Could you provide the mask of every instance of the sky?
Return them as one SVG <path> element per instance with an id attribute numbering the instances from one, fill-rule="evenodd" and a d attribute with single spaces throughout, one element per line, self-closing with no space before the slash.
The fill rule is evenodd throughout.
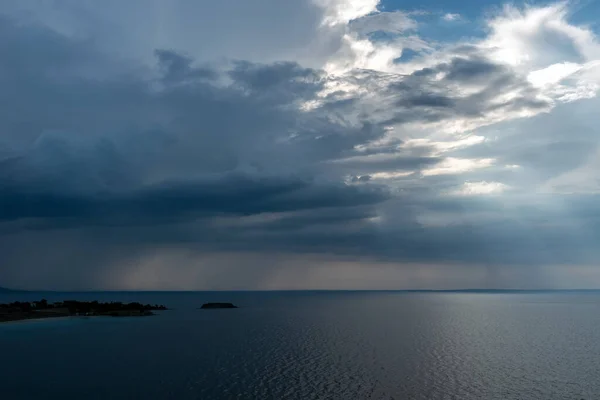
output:
<path id="1" fill-rule="evenodd" d="M 510 3 L 470 1 L 324 0 L 236 0 L 206 1 L 184 0 L 19 0 L 0 3 L 0 286 L 28 289 L 81 290 L 244 290 L 319 289 L 600 288 L 600 132 L 599 123 L 600 53 L 600 1 Z"/>

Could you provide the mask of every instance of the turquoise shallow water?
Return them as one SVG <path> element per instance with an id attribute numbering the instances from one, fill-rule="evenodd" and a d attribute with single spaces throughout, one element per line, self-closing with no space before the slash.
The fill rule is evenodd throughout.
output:
<path id="1" fill-rule="evenodd" d="M 600 293 L 540 293 L 534 294 L 362 292 L 215 292 L 175 293 L 149 293 L 24 293 L 0 295 L 0 302 L 45 298 L 50 301 L 70 299 L 135 301 L 165 304 L 174 309 L 149 318 L 75 318 L 0 324 L 0 399 L 397 399 L 600 399 Z M 205 301 L 232 301 L 242 308 L 231 310 L 195 310 Z"/>

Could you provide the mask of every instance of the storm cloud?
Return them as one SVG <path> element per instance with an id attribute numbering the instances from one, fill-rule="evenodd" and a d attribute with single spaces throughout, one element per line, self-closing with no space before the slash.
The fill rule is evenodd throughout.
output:
<path id="1" fill-rule="evenodd" d="M 539 287 L 576 287 L 600 281 L 600 271 L 593 268 L 600 256 L 596 243 L 600 236 L 599 182 L 594 172 L 600 164 L 596 115 L 599 49 L 594 32 L 568 22 L 565 4 L 520 10 L 508 8 L 489 17 L 485 33 L 449 44 L 421 35 L 419 15 L 377 9 L 378 2 L 354 9 L 354 3 L 307 1 L 288 10 L 265 0 L 237 27 L 228 23 L 212 37 L 198 27 L 198 41 L 212 42 L 205 52 L 166 21 L 163 39 L 135 36 L 152 28 L 130 14 L 137 9 L 150 13 L 141 3 L 110 3 L 111 16 L 90 4 L 78 8 L 70 2 L 43 15 L 37 11 L 38 1 L 0 8 L 0 177 L 0 285 L 28 288 L 93 289 L 103 288 L 164 289 Z M 274 26 L 260 24 L 275 13 L 300 30 L 282 26 L 281 38 L 272 37 Z M 514 38 L 511 28 L 523 25 L 538 33 Z M 205 6 L 204 15 L 223 15 L 221 6 Z M 169 9 L 184 22 L 188 3 L 181 1 L 183 9 Z M 107 26 L 115 26 L 123 37 L 121 45 Z M 553 40 L 542 49 L 535 44 L 546 37 Z M 523 49 L 530 51 L 528 59 L 514 58 Z M 407 61 L 400 57 L 408 49 L 414 53 Z M 232 41 L 225 32 L 245 40 Z M 247 46 L 259 49 L 253 57 Z"/>

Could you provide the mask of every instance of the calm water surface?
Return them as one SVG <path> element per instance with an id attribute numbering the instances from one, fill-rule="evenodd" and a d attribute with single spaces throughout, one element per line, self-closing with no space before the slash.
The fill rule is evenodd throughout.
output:
<path id="1" fill-rule="evenodd" d="M 160 303 L 175 308 L 152 318 L 73 318 L 0 324 L 0 399 L 415 399 L 600 399 L 600 293 L 489 294 L 465 293 L 338 292 L 162 293 L 31 293 L 0 295 L 0 302 L 46 298 L 50 301 L 67 299 L 133 301 Z M 242 307 L 234 310 L 195 310 L 205 301 L 231 301 Z"/>

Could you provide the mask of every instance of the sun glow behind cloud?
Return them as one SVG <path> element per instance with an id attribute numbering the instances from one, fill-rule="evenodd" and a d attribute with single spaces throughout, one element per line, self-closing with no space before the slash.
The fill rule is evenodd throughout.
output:
<path id="1" fill-rule="evenodd" d="M 479 182 L 465 182 L 460 189 L 451 192 L 451 194 L 461 196 L 480 195 L 484 195 L 499 194 L 505 192 L 509 188 L 507 185 L 497 182 L 490 182 L 483 181 Z"/>

